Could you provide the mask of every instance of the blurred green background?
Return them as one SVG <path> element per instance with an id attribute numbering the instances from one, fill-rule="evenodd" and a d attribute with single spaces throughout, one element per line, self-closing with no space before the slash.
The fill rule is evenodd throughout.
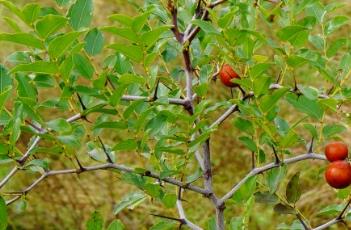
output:
<path id="1" fill-rule="evenodd" d="M 153 213 L 176 217 L 178 212 L 174 209 L 166 209 L 160 204 L 152 200 L 148 200 L 131 210 L 125 210 L 116 216 L 112 215 L 113 206 L 127 193 L 138 189 L 123 183 L 117 175 L 111 172 L 91 172 L 86 174 L 76 175 L 63 175 L 49 178 L 42 183 L 26 196 L 28 202 L 17 202 L 10 206 L 10 229 L 61 229 L 85 229 L 85 223 L 93 211 L 97 209 L 101 211 L 107 223 L 116 218 L 120 219 L 128 229 L 148 229 L 160 219 L 151 215 Z M 214 188 L 218 195 L 224 195 L 229 188 L 247 173 L 251 166 L 250 152 L 237 139 L 240 131 L 233 126 L 234 116 L 224 122 L 221 128 L 212 135 L 211 146 L 213 157 Z M 326 162 L 316 161 L 306 161 L 289 166 L 288 176 L 280 187 L 284 188 L 289 178 L 297 171 L 301 171 L 301 179 L 303 194 L 297 205 L 298 209 L 311 221 L 312 227 L 325 222 L 334 216 L 319 216 L 317 212 L 329 204 L 338 204 L 344 201 L 337 196 L 349 191 L 342 191 L 338 194 L 324 182 L 323 173 L 326 166 Z M 280 223 L 290 224 L 295 220 L 294 216 L 286 215 L 281 215 L 274 213 L 272 206 L 256 203 L 250 219 L 250 229 L 265 230 L 276 229 Z M 206 228 L 208 222 L 213 216 L 214 210 L 208 200 L 191 192 L 185 192 L 184 196 L 185 200 L 184 207 L 190 220 Z M 106 17 L 113 13 L 119 13 L 135 15 L 135 9 L 124 0 L 95 0 L 94 24 L 97 26 L 111 24 Z M 21 171 L 6 189 L 10 191 L 19 190 L 29 184 L 37 175 Z M 211 93 L 215 99 L 224 100 L 231 98 L 230 91 L 222 86 L 218 81 L 211 86 Z M 228 203 L 225 213 L 228 218 L 239 216 L 245 208 L 241 205 L 232 204 Z M 63 156 L 53 156 L 55 168 L 71 167 L 75 164 Z M 7 55 L 19 48 L 8 43 L 1 43 L 0 58 L 2 62 Z M 126 153 L 119 156 L 125 163 L 136 164 L 134 153 Z M 112 142 L 118 138 L 117 134 L 111 133 L 105 135 L 106 142 Z M 53 0 L 39 0 L 34 2 L 57 7 Z M 22 135 L 20 142 L 24 150 L 30 137 L 30 136 Z M 8 165 L 0 165 L 0 175 L 4 176 L 9 169 Z M 331 122 L 339 120 L 339 114 L 332 114 L 325 120 Z M 346 26 L 337 33 L 344 34 L 350 34 L 350 27 Z M 49 120 L 62 114 L 51 113 L 43 116 Z M 351 224 L 347 226 L 340 224 L 331 229 L 350 229 Z M 286 119 L 296 116 L 296 113 L 290 113 L 289 108 L 286 108 Z M 346 132 L 342 139 L 350 144 L 350 133 Z M 343 14 L 350 15 L 351 7 L 343 7 Z M 13 0 L 15 4 L 23 5 L 29 1 Z M 1 31 L 7 31 L 4 21 L 0 21 Z M 316 152 L 323 152 L 323 144 L 315 148 Z M 291 151 L 298 153 L 304 153 L 305 149 L 299 148 Z M 0 15 L 9 14 L 1 6 Z M 344 105 L 344 111 L 348 112 L 351 109 Z M 346 5 L 351 6 L 351 1 L 345 1 Z M 270 31 L 263 24 L 261 28 Z M 95 61 L 99 64 L 100 55 Z M 45 91 L 40 95 L 45 98 Z M 308 69 L 304 74 L 308 76 Z M 307 76 L 304 81 L 309 81 Z M 90 163 L 86 159 L 84 163 Z"/>

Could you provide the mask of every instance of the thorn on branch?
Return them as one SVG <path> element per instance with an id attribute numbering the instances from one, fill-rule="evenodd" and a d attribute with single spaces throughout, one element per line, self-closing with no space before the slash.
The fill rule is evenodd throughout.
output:
<path id="1" fill-rule="evenodd" d="M 111 157 L 108 152 L 101 138 L 98 136 L 98 139 L 106 156 L 107 158 L 108 163 L 114 164 L 112 163 L 114 163 L 112 159 L 111 158 Z"/>
<path id="2" fill-rule="evenodd" d="M 165 219 L 172 220 L 176 221 L 182 224 L 182 225 L 187 223 L 186 222 L 184 219 L 183 219 L 172 217 L 167 216 L 158 214 L 155 214 L 151 213 L 150 215 L 161 218 Z"/>
<path id="3" fill-rule="evenodd" d="M 256 167 L 255 156 L 255 152 L 253 151 L 251 152 L 252 162 L 252 169 L 255 169 Z"/>
<path id="4" fill-rule="evenodd" d="M 159 88 L 160 80 L 158 77 L 155 90 L 153 95 L 152 100 L 155 101 L 158 99 L 158 95 L 157 97 Z"/>
<path id="5" fill-rule="evenodd" d="M 337 218 L 337 219 L 342 220 L 344 216 L 344 215 L 349 207 L 351 203 L 351 198 L 349 198 L 349 199 L 343 210 L 341 211 Z"/>
<path id="6" fill-rule="evenodd" d="M 295 74 L 293 77 L 294 81 L 294 90 L 292 91 L 298 92 L 299 90 L 297 86 L 297 82 Z"/>
<path id="7" fill-rule="evenodd" d="M 275 164 L 278 165 L 281 163 L 280 159 L 279 158 L 276 150 L 274 146 L 272 144 L 271 148 L 272 147 L 275 158 Z"/>
<path id="8" fill-rule="evenodd" d="M 306 221 L 304 221 L 302 216 L 300 215 L 302 214 L 296 213 L 296 216 L 300 223 L 301 223 L 305 230 L 309 230 L 311 228 L 307 225 L 308 224 L 304 222 Z"/>
<path id="9" fill-rule="evenodd" d="M 246 94 L 245 90 L 239 85 L 238 87 L 242 94 L 245 99 Z"/>
<path id="10" fill-rule="evenodd" d="M 308 153 L 313 153 L 314 141 L 314 137 L 312 137 L 311 141 L 309 146 Z"/>
<path id="11" fill-rule="evenodd" d="M 84 111 L 88 110 L 87 109 L 87 108 L 84 103 L 80 95 L 78 94 L 80 93 L 76 93 L 80 104 L 82 108 L 83 112 L 83 113 L 84 114 Z M 86 121 L 90 123 L 93 123 L 87 119 L 86 115 L 85 115 L 82 115 L 81 118 Z"/>
<path id="12" fill-rule="evenodd" d="M 84 112 L 87 108 L 84 103 L 80 95 L 78 94 L 80 93 L 76 93 L 80 104 L 82 108 L 82 109 Z"/>
<path id="13" fill-rule="evenodd" d="M 76 161 L 79 167 L 78 171 L 77 169 L 77 174 L 79 174 L 85 171 L 86 171 L 86 169 L 81 163 L 76 155 L 74 155 Z"/>
<path id="14" fill-rule="evenodd" d="M 179 200 L 183 199 L 181 198 L 182 188 L 180 187 L 178 187 L 178 191 L 177 198 Z"/>

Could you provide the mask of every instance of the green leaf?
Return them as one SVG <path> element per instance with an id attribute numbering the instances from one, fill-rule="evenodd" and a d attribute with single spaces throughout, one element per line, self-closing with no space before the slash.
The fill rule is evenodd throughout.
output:
<path id="1" fill-rule="evenodd" d="M 239 140 L 244 143 L 244 144 L 249 150 L 253 152 L 257 152 L 257 150 L 258 150 L 255 142 L 249 137 L 245 136 L 241 136 L 240 138 L 239 136 Z"/>
<path id="2" fill-rule="evenodd" d="M 37 159 L 33 160 L 29 162 L 25 165 L 25 168 L 27 168 L 33 171 L 34 172 L 40 172 L 45 173 L 46 170 L 47 172 L 49 165 L 48 167 L 48 163 L 47 160 L 46 160 Z"/>
<path id="3" fill-rule="evenodd" d="M 215 34 L 217 35 L 221 33 L 210 23 L 211 22 L 200 20 L 201 19 L 196 19 L 192 21 L 192 25 L 193 24 L 200 27 L 202 31 L 203 30 L 206 34 Z"/>
<path id="4" fill-rule="evenodd" d="M 104 122 L 100 123 L 94 126 L 94 129 L 108 128 L 117 129 L 123 129 L 127 128 L 127 124 L 124 122 Z"/>
<path id="5" fill-rule="evenodd" d="M 323 127 L 323 137 L 324 135 L 325 139 L 329 139 L 333 136 L 337 134 L 341 133 L 347 130 L 346 127 L 340 124 L 330 124 L 332 125 L 327 125 Z"/>
<path id="6" fill-rule="evenodd" d="M 308 99 L 304 96 L 297 97 L 296 95 L 290 94 L 286 96 L 286 98 L 289 103 L 293 105 L 296 109 L 302 112 L 307 114 L 312 117 L 317 119 L 321 119 L 323 115 L 324 112 L 320 105 L 319 105 L 317 101 Z"/>
<path id="7" fill-rule="evenodd" d="M 8 91 L 9 87 L 12 86 L 12 79 L 7 70 L 4 66 L 0 65 L 0 94 L 5 93 L 3 92 Z"/>
<path id="8" fill-rule="evenodd" d="M 87 53 L 93 56 L 97 55 L 97 54 L 101 53 L 102 50 L 104 45 L 104 37 L 100 30 L 97 29 L 97 28 L 93 28 L 95 29 L 90 30 L 86 36 L 85 39 L 85 49 Z"/>
<path id="9" fill-rule="evenodd" d="M 86 224 L 86 229 L 89 230 L 101 230 L 103 229 L 103 225 L 104 221 L 102 216 L 101 215 L 98 211 L 95 211 L 91 214 L 90 218 Z"/>
<path id="10" fill-rule="evenodd" d="M 123 74 L 118 80 L 119 83 L 124 85 L 137 84 L 144 84 L 145 82 L 145 78 L 141 76 L 133 74 L 130 74 L 126 73 L 128 74 Z"/>
<path id="11" fill-rule="evenodd" d="M 295 26 L 289 26 L 284 28 L 279 31 L 278 31 L 277 35 L 281 40 L 285 41 L 289 41 L 292 45 L 297 46 L 302 46 L 307 41 L 308 37 L 308 31 L 305 27 L 301 26 L 293 25 Z"/>
<path id="12" fill-rule="evenodd" d="M 2 112 L 3 108 L 5 103 L 9 97 L 9 94 L 10 96 L 12 90 L 12 86 L 10 86 L 6 87 L 3 91 L 4 92 L 0 92 L 0 112 Z"/>
<path id="13" fill-rule="evenodd" d="M 260 101 L 260 106 L 263 112 L 266 113 L 270 111 L 275 105 L 279 100 L 279 99 L 285 95 L 285 93 L 290 89 L 286 88 L 282 88 L 282 89 L 275 90 L 271 95 L 264 95 Z"/>
<path id="14" fill-rule="evenodd" d="M 64 6 L 68 5 L 71 1 L 72 0 L 55 0 L 59 6 Z"/>
<path id="15" fill-rule="evenodd" d="M 25 5 L 22 11 L 23 18 L 26 23 L 30 25 L 36 20 L 39 15 L 40 11 L 40 5 L 32 3 L 30 3 Z"/>
<path id="16" fill-rule="evenodd" d="M 300 173 L 298 172 L 291 178 L 287 185 L 286 190 L 286 197 L 288 202 L 291 203 L 295 204 L 299 199 L 301 195 L 301 189 L 299 183 L 299 181 Z"/>
<path id="17" fill-rule="evenodd" d="M 172 27 L 168 26 L 163 26 L 159 27 L 150 31 L 146 32 L 141 35 L 141 40 L 146 46 L 150 47 L 154 45 L 160 38 L 160 37 L 164 32 L 169 31 L 169 29 Z"/>
<path id="18" fill-rule="evenodd" d="M 28 76 L 24 75 L 19 75 L 15 77 L 18 83 L 17 88 L 19 98 L 20 97 L 26 100 L 26 102 L 32 105 L 35 105 L 37 101 L 37 90 L 34 85 L 33 82 L 31 82 Z"/>
<path id="19" fill-rule="evenodd" d="M 6 41 L 15 43 L 23 45 L 30 47 L 41 49 L 44 49 L 44 46 L 42 41 L 37 38 L 33 35 L 26 33 L 14 33 L 16 34 L 1 33 L 0 36 L 0 41 Z"/>
<path id="20" fill-rule="evenodd" d="M 299 89 L 303 94 L 307 98 L 311 100 L 315 100 L 318 99 L 318 95 L 319 95 L 318 89 L 315 88 L 310 86 L 304 87 L 300 86 Z"/>
<path id="21" fill-rule="evenodd" d="M 171 230 L 176 229 L 177 224 L 173 221 L 174 222 L 169 221 L 165 221 L 163 220 L 158 222 L 149 229 L 151 230 Z"/>
<path id="22" fill-rule="evenodd" d="M 119 52 L 136 62 L 141 62 L 143 59 L 144 55 L 143 51 L 139 46 L 131 45 L 114 44 L 109 46 L 109 48 L 111 48 Z"/>
<path id="23" fill-rule="evenodd" d="M 268 90 L 270 85 L 272 81 L 271 77 L 262 76 L 260 77 L 255 79 L 253 83 L 254 84 L 253 88 L 255 96 L 255 97 L 259 97 L 264 94 L 268 93 Z"/>
<path id="24" fill-rule="evenodd" d="M 129 139 L 122 141 L 117 144 L 113 147 L 113 150 L 120 151 L 130 151 L 136 149 L 138 145 L 135 139 Z"/>
<path id="25" fill-rule="evenodd" d="M 324 48 L 324 41 L 322 37 L 318 35 L 310 35 L 309 38 L 310 43 L 315 47 L 320 50 L 323 50 Z"/>
<path id="26" fill-rule="evenodd" d="M 64 52 L 70 48 L 75 42 L 78 37 L 81 34 L 78 32 L 70 32 L 57 37 L 50 42 L 48 47 L 48 51 L 51 58 L 57 58 L 64 54 Z"/>
<path id="27" fill-rule="evenodd" d="M 89 27 L 90 24 L 92 20 L 93 14 L 93 1 L 91 0 L 78 0 L 70 7 L 68 15 L 70 22 L 71 26 L 76 30 L 78 30 L 82 28 Z"/>
<path id="28" fill-rule="evenodd" d="M 119 14 L 114 14 L 108 17 L 108 18 L 114 21 L 116 21 L 128 27 L 131 27 L 133 22 L 133 18 L 130 17 L 130 16 Z"/>
<path id="29" fill-rule="evenodd" d="M 174 208 L 175 204 L 176 206 L 177 196 L 174 194 L 165 194 L 162 198 L 162 203 L 166 206 L 164 207 L 170 208 Z"/>
<path id="30" fill-rule="evenodd" d="M 72 131 L 72 128 L 69 122 L 62 118 L 59 118 L 48 122 L 47 124 L 49 128 L 57 132 L 63 133 L 67 133 Z"/>
<path id="31" fill-rule="evenodd" d="M 344 16 L 337 16 L 335 17 L 326 23 L 325 27 L 325 31 L 328 36 L 330 34 L 342 26 L 348 23 L 349 19 L 348 17 Z"/>
<path id="32" fill-rule="evenodd" d="M 294 209 L 291 207 L 284 204 L 278 203 L 280 204 L 275 205 L 274 207 L 274 211 L 280 214 L 294 214 L 296 213 Z"/>
<path id="33" fill-rule="evenodd" d="M 115 206 L 113 211 L 114 215 L 116 215 L 126 208 L 133 208 L 135 207 L 145 200 L 146 198 L 145 194 L 138 192 L 132 192 L 134 193 L 130 193 L 123 197 L 119 203 Z"/>
<path id="34" fill-rule="evenodd" d="M 247 133 L 251 135 L 254 133 L 254 126 L 250 120 L 246 120 L 242 118 L 238 117 L 239 118 L 235 119 L 234 123 L 235 127 L 242 131 Z"/>
<path id="35" fill-rule="evenodd" d="M 0 0 L 0 4 L 4 5 L 7 9 L 8 9 L 14 14 L 24 21 L 24 16 L 18 7 L 11 2 L 6 0 Z"/>
<path id="36" fill-rule="evenodd" d="M 344 209 L 344 205 L 340 204 L 339 205 L 335 204 L 331 205 L 329 205 L 325 207 L 317 213 L 319 214 L 317 215 L 323 215 L 328 216 L 335 215 L 339 213 Z"/>
<path id="37" fill-rule="evenodd" d="M 347 39 L 343 38 L 339 38 L 341 39 L 338 39 L 332 42 L 331 43 L 327 50 L 327 57 L 331 57 L 335 55 L 338 51 L 341 48 L 347 44 Z"/>
<path id="38" fill-rule="evenodd" d="M 151 11 L 146 11 L 145 13 L 141 15 L 134 18 L 131 26 L 132 26 L 133 31 L 137 33 L 143 28 L 147 21 L 149 16 L 151 13 Z"/>
<path id="39" fill-rule="evenodd" d="M 283 136 L 287 134 L 289 130 L 289 124 L 283 119 L 279 117 L 276 117 L 274 120 L 274 122 L 276 126 L 277 130 L 281 136 Z"/>
<path id="40" fill-rule="evenodd" d="M 244 218 L 242 217 L 235 217 L 231 219 L 230 222 L 230 230 L 240 230 L 244 229 Z M 215 230 L 215 227 L 214 228 Z"/>
<path id="41" fill-rule="evenodd" d="M 41 19 L 36 23 L 35 28 L 38 33 L 41 37 L 46 39 L 48 36 L 56 32 L 62 28 L 67 24 L 67 19 L 64 17 L 59 15 L 55 15 L 49 14 Z"/>
<path id="42" fill-rule="evenodd" d="M 272 194 L 269 192 L 256 192 L 255 195 L 255 202 L 259 203 L 270 204 L 274 204 L 278 203 L 279 199 L 277 195 L 276 194 Z"/>
<path id="43" fill-rule="evenodd" d="M 0 195 L 0 230 L 6 230 L 8 225 L 8 217 L 7 206 L 5 201 Z"/>
<path id="44" fill-rule="evenodd" d="M 282 148 L 288 148 L 294 146 L 300 139 L 298 135 L 297 135 L 293 129 L 290 129 L 288 133 L 285 135 L 283 137 L 280 141 L 279 144 Z"/>
<path id="45" fill-rule="evenodd" d="M 245 202 L 252 196 L 255 191 L 256 187 L 256 176 L 252 176 L 235 192 L 232 198 L 235 201 L 240 203 Z"/>
<path id="46" fill-rule="evenodd" d="M 74 66 L 73 57 L 71 55 L 66 58 L 65 59 L 61 64 L 59 68 L 59 70 L 63 79 L 67 82 L 69 79 L 71 73 Z"/>
<path id="47" fill-rule="evenodd" d="M 73 59 L 75 67 L 81 76 L 88 79 L 92 79 L 93 75 L 95 71 L 94 67 L 92 65 L 89 60 L 85 57 L 79 54 L 75 54 L 73 57 Z"/>
<path id="48" fill-rule="evenodd" d="M 15 66 L 12 70 L 11 68 L 11 73 L 21 72 L 25 72 L 43 74 L 55 74 L 58 72 L 58 68 L 55 63 L 48 62 L 42 61 L 38 61 L 33 63 L 27 64 L 22 64 Z"/>
<path id="49" fill-rule="evenodd" d="M 281 165 L 283 166 L 277 167 L 272 169 L 267 172 L 267 183 L 271 194 L 275 193 L 277 190 L 280 183 L 284 178 L 286 176 L 287 170 L 286 166 L 285 165 Z"/>
<path id="50" fill-rule="evenodd" d="M 305 128 L 310 132 L 311 136 L 313 136 L 316 140 L 318 137 L 318 132 L 316 128 L 316 127 L 311 124 L 304 124 L 304 128 Z"/>
<path id="51" fill-rule="evenodd" d="M 111 26 L 107 26 L 102 28 L 102 31 L 105 31 L 110 33 L 115 34 L 128 40 L 132 42 L 138 42 L 139 40 L 139 38 L 137 34 L 130 28 L 119 28 Z"/>
<path id="52" fill-rule="evenodd" d="M 260 77 L 263 73 L 267 71 L 272 64 L 268 63 L 259 63 L 252 67 L 250 71 L 250 75 L 254 78 Z"/>
<path id="53" fill-rule="evenodd" d="M 107 230 L 124 230 L 125 228 L 124 224 L 119 220 L 115 220 L 108 226 Z"/>

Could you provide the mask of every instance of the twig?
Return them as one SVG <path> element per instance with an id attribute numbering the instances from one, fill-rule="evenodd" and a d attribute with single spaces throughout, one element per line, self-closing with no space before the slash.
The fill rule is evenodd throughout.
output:
<path id="1" fill-rule="evenodd" d="M 54 170 L 48 171 L 43 174 L 36 180 L 30 185 L 21 192 L 18 193 L 25 194 L 32 190 L 35 187 L 42 181 L 48 177 L 57 175 L 74 174 L 78 174 L 91 171 L 103 170 L 114 169 L 122 172 L 129 173 L 133 173 L 145 176 L 159 180 L 176 186 L 202 194 L 208 197 L 208 192 L 207 190 L 194 185 L 184 183 L 180 181 L 170 177 L 162 178 L 157 174 L 151 172 L 144 174 L 137 172 L 133 169 L 123 165 L 114 163 L 113 164 L 109 163 L 104 163 L 106 164 L 102 164 L 91 166 L 85 166 L 83 172 L 80 168 L 76 169 L 72 169 Z M 13 199 L 7 202 L 8 205 L 15 201 L 21 197 L 21 195 L 18 195 L 17 199 Z"/>
<path id="2" fill-rule="evenodd" d="M 180 217 L 188 227 L 193 230 L 202 230 L 202 228 L 193 223 L 187 219 L 185 212 L 182 205 L 181 196 L 182 189 L 180 188 L 179 187 L 178 194 L 178 198 L 176 203 L 178 211 Z"/>
<path id="3" fill-rule="evenodd" d="M 22 166 L 23 166 L 29 157 L 32 151 L 38 144 L 41 139 L 41 138 L 39 135 L 35 137 L 33 142 L 22 157 L 18 160 L 16 161 Z M 0 185 L 0 189 L 15 175 L 18 170 L 18 166 L 14 166 L 11 170 L 5 177 L 5 178 L 1 180 Z M 70 122 L 70 123 L 80 119 L 81 118 L 81 114 L 79 113 L 65 120 L 68 122 Z M 49 131 L 41 128 L 41 132 L 38 133 L 40 134 L 44 134 Z"/>
<path id="4" fill-rule="evenodd" d="M 223 203 L 231 197 L 250 177 L 260 174 L 273 168 L 279 167 L 282 164 L 290 164 L 301 161 L 309 159 L 326 160 L 325 156 L 321 154 L 311 153 L 304 153 L 306 154 L 298 155 L 298 156 L 282 160 L 280 164 L 275 164 L 277 163 L 273 162 L 261 167 L 258 167 L 252 170 L 240 181 L 232 187 L 232 189 L 219 200 L 219 204 Z"/>

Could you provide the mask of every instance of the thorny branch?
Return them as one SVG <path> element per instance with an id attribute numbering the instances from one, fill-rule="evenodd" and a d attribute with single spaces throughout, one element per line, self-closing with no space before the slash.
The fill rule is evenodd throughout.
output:
<path id="1" fill-rule="evenodd" d="M 156 179 L 179 187 L 185 189 L 196 192 L 203 195 L 207 196 L 208 194 L 206 190 L 194 185 L 184 183 L 178 180 L 169 177 L 163 178 L 156 174 L 152 172 L 146 171 L 148 172 L 142 173 L 138 172 L 133 169 L 128 167 L 121 164 L 111 163 L 98 164 L 100 165 L 78 167 L 80 168 L 74 169 L 51 170 L 44 173 L 37 179 L 31 184 L 23 190 L 19 192 L 11 193 L 14 194 L 18 194 L 12 199 L 6 202 L 8 205 L 19 199 L 23 195 L 25 195 L 37 186 L 41 182 L 45 179 L 49 177 L 57 175 L 72 174 L 80 174 L 86 172 L 101 170 L 105 170 L 112 169 L 127 173 L 134 173 L 139 175 Z"/>

